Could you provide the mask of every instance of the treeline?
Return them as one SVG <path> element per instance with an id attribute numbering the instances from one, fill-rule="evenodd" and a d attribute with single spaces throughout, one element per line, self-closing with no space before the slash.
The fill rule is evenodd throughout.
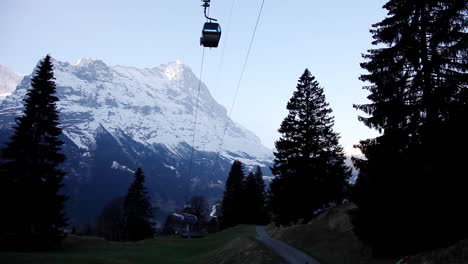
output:
<path id="1" fill-rule="evenodd" d="M 367 126 L 380 132 L 378 137 L 361 141 L 357 146 L 364 154 L 364 158 L 353 157 L 354 165 L 360 171 L 355 186 L 348 185 L 349 170 L 344 164 L 343 150 L 338 143 L 338 135 L 332 131 L 333 119 L 320 87 L 307 69 L 301 77 L 293 96 L 287 106 L 289 113 L 280 126 L 281 137 L 276 143 L 275 161 L 272 170 L 275 176 L 268 192 L 267 203 L 273 221 L 277 224 L 286 225 L 313 218 L 321 210 L 340 203 L 348 196 L 359 206 L 351 214 L 355 233 L 363 243 L 371 248 L 375 256 L 396 257 L 448 246 L 468 236 L 468 206 L 465 189 L 468 184 L 465 162 L 468 145 L 467 129 L 468 113 L 468 48 L 467 26 L 468 2 L 463 0 L 418 1 L 402 1 L 390 0 L 383 7 L 388 10 L 388 17 L 373 26 L 372 33 L 376 47 L 363 56 L 366 61 L 360 66 L 368 72 L 359 78 L 370 85 L 363 86 L 369 93 L 369 103 L 353 106 L 366 114 L 358 119 Z"/>
<path id="2" fill-rule="evenodd" d="M 360 65 L 367 71 L 360 79 L 370 84 L 364 87 L 369 92 L 369 103 L 353 106 L 366 114 L 358 118 L 367 126 L 381 132 L 378 137 L 361 141 L 359 146 L 366 159 L 355 159 L 355 164 L 360 172 L 353 194 L 353 199 L 359 208 L 354 215 L 355 230 L 360 239 L 373 249 L 374 254 L 382 256 L 399 256 L 450 245 L 468 236 L 468 206 L 465 189 L 468 185 L 468 175 L 465 163 L 468 146 L 467 128 L 468 114 L 468 59 L 467 48 L 468 4 L 467 0 L 403 1 L 390 0 L 383 7 L 389 12 L 387 17 L 374 25 L 371 31 L 376 47 L 364 55 L 365 62 Z"/>
<path id="3" fill-rule="evenodd" d="M 266 206 L 266 195 L 265 186 L 261 169 L 258 166 L 255 172 L 249 172 L 247 176 L 245 175 L 243 165 L 240 161 L 237 160 L 233 162 L 228 178 L 227 177 L 226 186 L 221 206 L 220 224 L 222 228 L 226 228 L 241 224 L 255 224 L 260 225 L 269 223 L 269 218 Z"/>
<path id="4" fill-rule="evenodd" d="M 225 228 L 240 224 L 265 224 L 271 219 L 276 225 L 289 225 L 310 220 L 320 212 L 326 209 L 340 204 L 346 201 L 350 193 L 349 179 L 352 171 L 345 164 L 345 158 L 343 150 L 338 141 L 339 137 L 333 130 L 334 121 L 322 88 L 307 68 L 298 81 L 297 88 L 287 105 L 289 113 L 282 123 L 279 130 L 281 137 L 276 143 L 276 148 L 274 164 L 271 170 L 275 176 L 267 191 L 259 166 L 255 172 L 250 172 L 246 178 L 241 161 L 234 161 L 226 183 L 226 188 L 222 203 L 221 227 Z"/>
<path id="5" fill-rule="evenodd" d="M 468 117 L 468 48 L 467 26 L 468 2 L 463 0 L 416 1 L 408 0 L 402 1 L 390 0 L 384 6 L 389 15 L 371 29 L 376 47 L 363 56 L 366 61 L 360 66 L 368 72 L 359 78 L 370 85 L 363 86 L 369 93 L 369 103 L 353 106 L 366 114 L 358 119 L 370 128 L 378 130 L 381 134 L 375 138 L 363 140 L 356 146 L 363 152 L 364 158 L 354 157 L 353 162 L 359 173 L 356 184 L 349 185 L 350 170 L 346 165 L 343 151 L 338 142 L 338 134 L 333 131 L 333 119 L 322 89 L 307 68 L 300 78 L 296 90 L 287 105 L 289 113 L 282 123 L 279 130 L 281 137 L 276 143 L 275 159 L 272 171 L 275 176 L 265 197 L 265 205 L 273 222 L 278 225 L 289 225 L 309 220 L 325 209 L 350 199 L 359 207 L 351 213 L 355 233 L 363 243 L 370 247 L 375 256 L 398 257 L 440 247 L 446 247 L 468 236 L 468 206 L 465 189 L 468 184 L 468 175 L 465 164 L 468 141 L 467 125 Z M 222 219 L 225 227 L 248 222 L 245 217 L 248 206 L 243 193 L 244 180 L 240 163 L 235 161 L 231 170 L 224 195 Z"/>
<path id="6" fill-rule="evenodd" d="M 97 218 L 95 230 L 94 234 L 104 237 L 109 240 L 118 241 L 137 241 L 153 237 L 155 231 L 154 227 L 155 223 L 153 222 L 154 216 L 154 208 L 151 203 L 144 183 L 145 179 L 142 169 L 138 168 L 134 175 L 135 178 L 128 191 L 125 197 L 117 197 L 106 204 Z"/>

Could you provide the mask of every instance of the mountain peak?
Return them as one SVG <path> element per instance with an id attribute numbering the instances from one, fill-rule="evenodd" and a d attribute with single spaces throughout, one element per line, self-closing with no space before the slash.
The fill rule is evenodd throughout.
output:
<path id="1" fill-rule="evenodd" d="M 98 59 L 94 59 L 90 57 L 82 57 L 84 58 L 80 58 L 75 65 L 76 66 L 80 67 L 87 66 L 94 64 L 103 64 L 107 66 L 103 61 Z"/>
<path id="2" fill-rule="evenodd" d="M 165 67 L 164 71 L 165 75 L 169 80 L 173 80 L 178 78 L 187 67 L 188 69 L 188 67 L 184 65 L 182 61 L 178 60 L 176 60 L 169 63 L 165 65 L 161 65 Z"/>

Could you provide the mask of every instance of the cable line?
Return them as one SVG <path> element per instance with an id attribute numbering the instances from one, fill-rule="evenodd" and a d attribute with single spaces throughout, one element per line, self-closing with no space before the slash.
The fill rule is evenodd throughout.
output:
<path id="1" fill-rule="evenodd" d="M 237 97 L 240 86 L 245 72 L 246 67 L 250 54 L 253 43 L 261 16 L 263 9 L 265 0 L 262 0 L 261 6 L 258 14 L 256 22 L 250 42 L 244 63 L 239 80 L 237 86 L 232 104 L 229 113 L 223 133 L 219 147 L 217 152 L 217 156 L 215 162 L 213 166 L 213 173 L 214 175 L 214 170 L 219 159 L 219 156 L 229 124 L 232 113 Z"/>
<path id="2" fill-rule="evenodd" d="M 195 112 L 193 128 L 192 147 L 189 166 L 189 174 L 187 180 L 187 187 L 188 189 L 187 194 L 189 194 L 190 190 L 190 180 L 192 176 L 193 159 L 195 148 L 196 129 L 197 123 L 198 113 L 200 94 L 202 82 L 202 77 L 204 65 L 205 49 L 206 48 L 201 48 L 203 49 L 202 56 L 200 71 L 199 78 L 199 82 L 197 94 L 197 98 Z"/>

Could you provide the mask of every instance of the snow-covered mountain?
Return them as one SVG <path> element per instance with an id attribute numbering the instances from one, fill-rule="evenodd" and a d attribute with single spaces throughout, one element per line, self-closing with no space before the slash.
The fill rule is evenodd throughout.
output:
<path id="1" fill-rule="evenodd" d="M 133 171 L 140 166 L 145 173 L 151 194 L 164 207 L 178 206 L 188 195 L 203 194 L 214 200 L 220 197 L 232 160 L 239 159 L 250 168 L 256 165 L 267 168 L 273 160 L 272 151 L 262 145 L 258 137 L 230 119 L 218 159 L 217 154 L 228 118 L 226 109 L 215 101 L 205 85 L 201 84 L 195 139 L 195 150 L 191 167 L 193 129 L 199 84 L 199 80 L 189 67 L 178 61 L 150 68 L 142 69 L 124 66 L 108 66 L 103 61 L 84 58 L 74 65 L 66 62 L 53 61 L 57 86 L 58 104 L 64 135 L 64 151 L 68 158 L 64 167 L 67 172 L 66 188 L 71 198 L 71 213 L 74 218 L 81 219 L 94 217 L 105 202 L 126 192 Z M 0 135 L 0 142 L 6 141 L 15 117 L 21 114 L 23 104 L 22 100 L 30 86 L 31 76 L 26 76 L 11 95 L 4 100 L 0 107 Z M 265 168 L 265 174 L 269 175 L 269 170 Z"/>
<path id="2" fill-rule="evenodd" d="M 84 58 L 74 65 L 65 62 L 53 61 L 59 99 L 58 108 L 61 114 L 61 122 L 64 128 L 64 133 L 79 147 L 89 153 L 95 146 L 95 134 L 102 126 L 118 140 L 123 134 L 145 145 L 162 144 L 176 154 L 181 143 L 192 144 L 194 118 L 199 81 L 190 68 L 178 61 L 152 68 L 140 69 L 132 67 L 120 66 L 109 67 L 103 61 Z M 213 99 L 206 86 L 202 83 L 201 88 L 195 139 L 197 151 L 218 152 L 227 118 L 226 109 Z M 221 150 L 221 155 L 227 158 L 236 158 L 248 164 L 256 164 L 267 161 L 271 161 L 272 151 L 263 146 L 258 138 L 251 132 L 231 121 L 228 127 Z M 3 109 L 14 115 L 21 114 L 22 100 L 29 87 L 29 76 L 4 103 Z"/>
<path id="3" fill-rule="evenodd" d="M 25 75 L 16 73 L 10 69 L 6 66 L 0 64 L 0 103 L 9 95 L 14 91 L 16 87 L 20 82 L 24 76 Z"/>

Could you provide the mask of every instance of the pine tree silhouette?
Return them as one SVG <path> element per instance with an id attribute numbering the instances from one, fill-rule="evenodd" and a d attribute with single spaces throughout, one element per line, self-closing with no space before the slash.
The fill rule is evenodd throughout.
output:
<path id="1" fill-rule="evenodd" d="M 330 108 L 326 102 L 323 90 L 307 68 L 298 81 L 297 88 L 287 106 L 289 113 L 282 123 L 279 130 L 281 137 L 276 143 L 276 148 L 274 164 L 272 171 L 277 177 L 273 180 L 270 186 L 269 204 L 273 214 L 273 220 L 278 224 L 289 224 L 300 219 L 309 220 L 315 211 L 328 206 L 333 203 L 341 203 L 350 173 L 344 162 L 345 158 L 342 149 L 338 141 L 339 137 L 332 129 L 334 123 Z"/>
<path id="2" fill-rule="evenodd" d="M 64 155 L 60 153 L 62 142 L 59 138 L 62 131 L 59 125 L 59 114 L 56 108 L 56 103 L 59 99 L 55 95 L 56 89 L 51 58 L 48 54 L 38 65 L 37 69 L 31 81 L 31 87 L 26 94 L 23 115 L 17 118 L 13 136 L 2 151 L 5 162 L 1 165 L 1 202 L 2 214 L 0 226 L 0 248 L 5 249 L 46 249 L 57 245 L 65 236 L 63 230 L 67 225 L 67 220 L 62 211 L 66 197 L 59 193 L 65 173 L 58 167 L 65 159 Z"/>
<path id="3" fill-rule="evenodd" d="M 221 207 L 221 213 L 220 220 L 222 229 L 228 228 L 240 224 L 244 221 L 244 207 L 243 203 L 244 183 L 244 179 L 245 177 L 243 169 L 243 165 L 239 160 L 235 160 L 232 165 L 227 181 Z"/>
<path id="4" fill-rule="evenodd" d="M 462 128 L 468 119 L 467 110 L 468 101 L 467 74 L 467 2 L 463 0 L 429 1 L 401 1 L 391 0 L 383 7 L 388 10 L 388 17 L 372 26 L 373 44 L 380 47 L 368 51 L 361 66 L 370 73 L 361 76 L 361 80 L 372 84 L 363 88 L 370 92 L 370 104 L 354 105 L 368 116 L 359 118 L 364 124 L 383 133 L 379 137 L 362 141 L 359 146 L 367 159 L 353 159 L 361 172 L 352 196 L 359 208 L 355 213 L 354 222 L 356 234 L 371 247 L 376 255 L 395 255 L 408 254 L 449 244 L 467 235 L 468 207 L 463 195 L 467 180 L 462 155 L 457 154 L 459 149 L 466 149 L 468 145 L 466 130 Z"/>
<path id="5" fill-rule="evenodd" d="M 135 174 L 135 178 L 129 189 L 124 201 L 124 214 L 125 230 L 126 240 L 135 241 L 153 237 L 154 231 L 154 224 L 153 219 L 154 217 L 153 210 L 148 193 L 144 185 L 145 177 L 141 168 L 138 168 Z"/>
<path id="6" fill-rule="evenodd" d="M 248 175 L 245 180 L 245 185 L 243 194 L 244 206 L 244 223 L 247 224 L 263 225 L 267 224 L 269 220 L 267 211 L 266 206 L 266 194 L 265 185 L 262 172 L 258 165 L 255 173 L 251 172 Z"/>

